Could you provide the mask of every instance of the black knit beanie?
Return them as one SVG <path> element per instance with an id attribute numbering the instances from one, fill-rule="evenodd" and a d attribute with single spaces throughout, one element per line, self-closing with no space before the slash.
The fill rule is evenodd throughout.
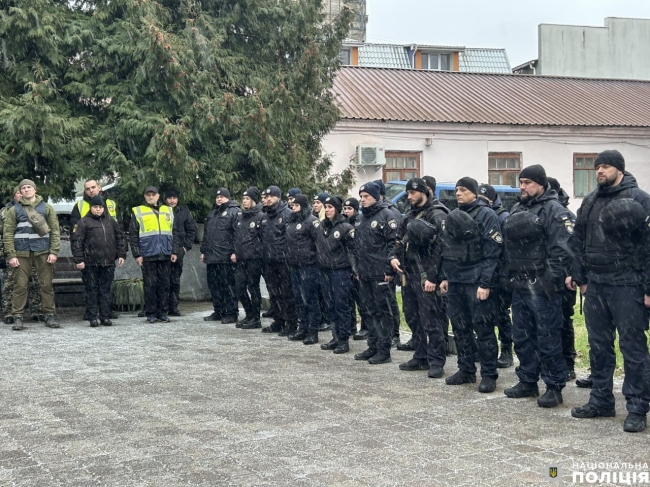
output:
<path id="1" fill-rule="evenodd" d="M 260 192 L 258 188 L 254 186 L 248 188 L 247 189 L 243 194 L 243 196 L 247 196 L 251 198 L 256 204 L 259 202 L 260 196 Z"/>
<path id="2" fill-rule="evenodd" d="M 622 155 L 619 151 L 615 150 L 606 150 L 597 155 L 594 164 L 595 169 L 602 164 L 606 164 L 615 167 L 619 170 L 623 172 L 625 171 L 625 163 L 624 159 Z"/>
<path id="3" fill-rule="evenodd" d="M 458 180 L 455 187 L 463 187 L 470 191 L 478 196 L 479 192 L 478 186 L 478 182 L 474 179 L 470 177 L 464 177 Z"/>
<path id="4" fill-rule="evenodd" d="M 537 183 L 542 186 L 546 188 L 548 182 L 545 170 L 543 166 L 539 165 L 532 165 L 526 167 L 522 169 L 519 175 L 519 179 L 525 178 Z"/>
<path id="5" fill-rule="evenodd" d="M 301 208 L 301 210 L 305 210 L 304 209 L 309 207 L 309 201 L 307 197 L 303 194 L 297 194 L 294 198 L 294 199 L 293 203 L 299 205 Z"/>
<path id="6" fill-rule="evenodd" d="M 352 197 L 345 200 L 347 201 L 344 202 L 344 206 L 348 206 L 353 208 L 356 211 L 360 210 L 359 209 L 359 203 L 358 199 Z"/>
<path id="7" fill-rule="evenodd" d="M 104 206 L 104 202 L 103 198 L 99 195 L 96 195 L 91 198 L 89 202 L 90 206 Z"/>
<path id="8" fill-rule="evenodd" d="M 334 207 L 338 214 L 341 214 L 342 210 L 343 204 L 339 196 L 329 196 L 325 201 L 324 205 L 330 205 Z"/>

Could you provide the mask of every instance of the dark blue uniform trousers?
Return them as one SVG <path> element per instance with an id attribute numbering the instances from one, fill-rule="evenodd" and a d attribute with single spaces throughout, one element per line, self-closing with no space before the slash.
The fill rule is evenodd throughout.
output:
<path id="1" fill-rule="evenodd" d="M 590 402 L 602 408 L 613 408 L 615 404 L 613 392 L 613 375 L 616 363 L 614 345 L 615 333 L 618 332 L 620 349 L 623 356 L 625 376 L 622 391 L 626 399 L 628 412 L 644 415 L 648 413 L 650 397 L 650 358 L 648 354 L 647 338 L 644 332 L 648 330 L 649 320 L 649 311 L 644 305 L 644 289 L 640 287 L 607 285 L 589 282 L 584 307 L 586 324 L 590 348 L 592 387 L 590 397 Z"/>
<path id="2" fill-rule="evenodd" d="M 350 333 L 350 296 L 352 284 L 350 267 L 343 269 L 322 269 L 323 281 L 323 286 L 322 291 L 327 304 L 330 323 L 333 328 L 333 334 L 336 339 L 344 341 L 348 340 Z"/>
<path id="3" fill-rule="evenodd" d="M 369 333 L 367 342 L 369 350 L 374 350 L 379 353 L 390 355 L 391 342 L 393 337 L 394 321 L 392 302 L 396 299 L 388 282 L 382 281 L 369 281 L 361 279 L 359 288 L 363 311 L 366 315 Z"/>
<path id="4" fill-rule="evenodd" d="M 499 336 L 499 340 L 503 348 L 511 349 L 510 348 L 513 342 L 512 333 L 512 323 L 510 314 L 510 310 L 512 301 L 512 291 L 503 287 L 499 287 L 493 290 L 497 308 L 497 325 Z"/>
<path id="5" fill-rule="evenodd" d="M 496 309 L 495 300 L 490 298 L 482 302 L 476 296 L 478 284 L 450 283 L 447 295 L 448 314 L 451 322 L 458 355 L 458 369 L 475 375 L 477 369 L 474 362 L 477 352 L 481 366 L 481 377 L 498 378 L 497 368 L 498 346 L 494 328 Z M 473 331 L 478 335 L 475 341 Z"/>
<path id="6" fill-rule="evenodd" d="M 406 285 L 402 287 L 403 308 L 407 324 L 412 332 L 412 340 L 415 350 L 413 358 L 417 360 L 426 360 L 429 364 L 444 367 L 446 360 L 446 343 L 444 333 L 446 327 L 447 319 L 443 298 L 437 294 L 425 293 L 422 288 L 420 275 L 416 273 L 408 273 L 406 277 Z"/>
<path id="7" fill-rule="evenodd" d="M 512 296 L 513 330 L 514 349 L 519 360 L 520 365 L 516 372 L 521 382 L 530 383 L 537 383 L 541 374 L 542 380 L 548 385 L 552 386 L 565 387 L 567 366 L 563 356 L 562 341 L 563 318 L 562 311 L 562 297 L 559 292 L 550 297 L 539 295 L 527 294 L 515 289 Z"/>
<path id="8" fill-rule="evenodd" d="M 291 267 L 291 280 L 294 297 L 297 306 L 301 329 L 308 329 L 311 331 L 317 331 L 321 322 L 321 314 L 318 293 L 320 287 L 321 273 L 319 269 L 315 266 L 303 266 L 299 267 Z"/>

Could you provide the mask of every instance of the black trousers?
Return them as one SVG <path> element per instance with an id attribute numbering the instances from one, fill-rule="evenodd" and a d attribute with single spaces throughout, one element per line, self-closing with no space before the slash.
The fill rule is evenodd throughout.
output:
<path id="1" fill-rule="evenodd" d="M 412 332 L 412 340 L 415 350 L 413 358 L 417 360 L 425 360 L 431 365 L 444 366 L 446 361 L 446 343 L 444 333 L 446 326 L 447 318 L 442 295 L 425 293 L 422 288 L 420 275 L 416 273 L 409 273 L 406 277 L 406 285 L 402 286 L 402 292 L 403 308 L 406 321 Z"/>
<path id="2" fill-rule="evenodd" d="M 447 296 L 448 312 L 452 327 L 458 355 L 458 365 L 459 369 L 472 374 L 476 373 L 475 357 L 478 355 L 481 366 L 481 376 L 497 379 L 498 375 L 496 366 L 498 355 L 498 345 L 494 329 L 496 308 L 494 299 L 480 300 L 476 297 L 478 284 L 464 284 L 451 282 L 449 286 Z M 475 341 L 473 331 L 478 335 Z"/>
<path id="3" fill-rule="evenodd" d="M 145 314 L 148 316 L 154 316 L 167 313 L 167 303 L 169 294 L 171 262 L 168 258 L 164 260 L 154 260 L 150 261 L 144 260 L 142 268 L 145 304 Z"/>
<path id="4" fill-rule="evenodd" d="M 392 291 L 392 299 L 390 304 L 391 308 L 391 312 L 393 321 L 393 336 L 400 337 L 400 318 L 399 307 L 396 298 L 396 290 L 398 282 L 397 278 L 395 278 L 389 282 L 389 286 Z"/>
<path id="5" fill-rule="evenodd" d="M 261 297 L 260 282 L 263 266 L 262 260 L 250 260 L 246 261 L 236 262 L 235 270 L 236 296 L 242 304 L 247 318 L 252 318 L 259 319 L 261 311 Z"/>
<path id="6" fill-rule="evenodd" d="M 575 366 L 576 351 L 575 348 L 575 335 L 572 316 L 573 316 L 577 297 L 577 291 L 571 291 L 565 288 L 562 292 L 562 313 L 563 317 L 562 338 L 562 350 L 565 361 L 569 370 L 573 370 Z"/>
<path id="7" fill-rule="evenodd" d="M 285 262 L 266 262 L 264 265 L 263 273 L 271 302 L 271 310 L 274 320 L 280 323 L 288 322 L 293 323 L 297 323 L 298 319 L 298 314 L 292 288 L 290 268 Z"/>
<path id="8" fill-rule="evenodd" d="M 175 262 L 171 263 L 170 282 L 170 289 L 168 303 L 168 311 L 177 310 L 180 299 L 180 282 L 183 269 L 183 259 L 181 258 Z"/>
<path id="9" fill-rule="evenodd" d="M 368 331 L 367 321 L 360 298 L 359 289 L 359 280 L 354 277 L 351 277 L 352 283 L 350 297 L 350 309 L 351 313 L 350 324 L 350 329 L 352 333 L 355 333 L 357 328 L 357 309 L 358 309 L 361 320 L 360 330 Z"/>
<path id="10" fill-rule="evenodd" d="M 212 264 L 207 264 L 207 281 L 213 304 L 214 312 L 221 317 L 230 317 L 238 315 L 238 310 L 235 286 L 235 265 L 232 263 L 216 263 Z"/>
<path id="11" fill-rule="evenodd" d="M 368 348 L 382 354 L 390 355 L 391 344 L 394 333 L 394 320 L 392 302 L 396 298 L 388 282 L 380 281 L 367 281 L 362 279 L 360 281 L 360 295 L 362 306 L 367 317 L 369 334 L 368 339 Z"/>
<path id="12" fill-rule="evenodd" d="M 593 383 L 589 402 L 603 408 L 612 408 L 616 405 L 613 393 L 613 375 L 616 364 L 616 358 L 614 346 L 615 336 L 618 331 L 620 349 L 623 356 L 625 375 L 622 390 L 626 400 L 628 412 L 645 415 L 649 412 L 650 392 L 650 361 L 646 334 L 649 324 L 649 311 L 644 305 L 644 290 L 642 286 L 615 286 L 588 282 L 584 311 L 590 348 L 591 376 Z"/>
<path id="13" fill-rule="evenodd" d="M 83 280 L 85 285 L 85 300 L 87 313 L 91 319 L 110 319 L 111 315 L 111 296 L 110 289 L 114 278 L 115 266 L 87 266 L 82 271 Z"/>

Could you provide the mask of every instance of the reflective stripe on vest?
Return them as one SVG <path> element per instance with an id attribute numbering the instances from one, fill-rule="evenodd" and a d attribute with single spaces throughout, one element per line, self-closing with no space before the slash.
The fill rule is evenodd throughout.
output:
<path id="1" fill-rule="evenodd" d="M 40 252 L 49 250 L 50 246 L 50 233 L 40 237 L 33 228 L 21 203 L 15 203 L 14 208 L 17 223 L 14 238 L 15 252 L 23 252 L 27 251 Z M 46 218 L 46 204 L 42 201 L 34 209 Z"/>
<path id="2" fill-rule="evenodd" d="M 80 214 L 80 218 L 85 217 L 88 213 L 90 209 L 90 204 L 82 198 L 77 204 L 78 210 Z M 117 221 L 116 205 L 114 201 L 106 198 L 105 202 L 106 208 L 111 218 Z"/>
<path id="3" fill-rule="evenodd" d="M 161 254 L 168 255 L 172 255 L 172 233 L 174 216 L 171 208 L 164 205 L 158 208 L 158 215 L 152 208 L 142 205 L 132 209 L 135 217 L 139 225 L 139 233 L 140 251 L 143 257 L 151 257 Z"/>

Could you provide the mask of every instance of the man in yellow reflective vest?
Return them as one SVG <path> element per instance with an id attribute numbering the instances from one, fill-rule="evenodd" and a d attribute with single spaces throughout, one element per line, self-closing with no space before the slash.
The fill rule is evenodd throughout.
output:
<path id="1" fill-rule="evenodd" d="M 94 196 L 101 195 L 102 189 L 98 182 L 94 179 L 89 179 L 84 182 L 84 193 L 83 198 L 76 203 L 70 215 L 70 225 L 72 234 L 76 230 L 76 226 L 79 220 L 87 215 L 90 210 L 90 201 Z M 107 214 L 116 221 L 118 222 L 116 205 L 114 201 L 109 199 L 104 198 L 105 204 L 105 213 Z"/>
<path id="2" fill-rule="evenodd" d="M 94 179 L 87 179 L 84 183 L 84 193 L 83 198 L 76 203 L 70 214 L 70 233 L 71 241 L 74 240 L 74 236 L 79 220 L 89 214 L 91 206 L 89 201 L 96 196 L 101 196 L 102 189 L 99 183 Z M 118 221 L 116 205 L 114 201 L 109 199 L 104 198 L 105 214 L 110 216 L 113 220 Z M 83 319 L 88 321 L 92 318 L 92 314 L 87 308 Z M 110 318 L 115 319 L 118 317 L 113 311 Z M 62 233 L 65 234 L 65 230 L 62 228 Z M 85 278 L 83 278 L 85 286 Z"/>
<path id="3" fill-rule="evenodd" d="M 129 231 L 129 239 L 132 253 L 136 261 L 142 268 L 144 286 L 145 308 L 145 314 L 149 323 L 170 321 L 167 315 L 167 307 L 170 284 L 171 263 L 177 261 L 177 255 L 173 253 L 173 249 L 179 247 L 173 243 L 173 224 L 174 216 L 173 209 L 159 202 L 160 195 L 157 188 L 149 185 L 144 192 L 145 204 L 133 208 Z"/>

